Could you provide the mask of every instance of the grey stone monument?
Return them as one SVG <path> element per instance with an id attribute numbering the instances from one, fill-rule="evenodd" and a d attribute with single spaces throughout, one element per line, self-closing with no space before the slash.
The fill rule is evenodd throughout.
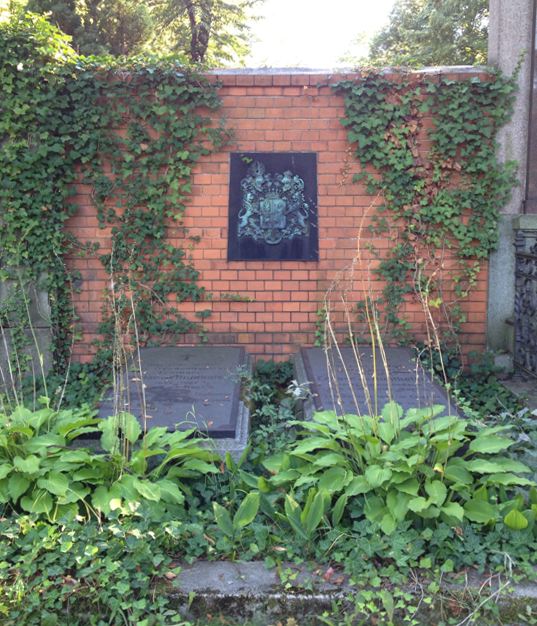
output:
<path id="1" fill-rule="evenodd" d="M 140 349 L 140 364 L 133 361 L 120 390 L 109 389 L 100 405 L 99 414 L 103 418 L 117 411 L 123 410 L 134 414 L 140 421 L 143 427 L 164 426 L 170 430 L 195 428 L 210 437 L 215 448 L 222 453 L 229 451 L 235 456 L 240 455 L 246 446 L 249 426 L 249 413 L 240 396 L 239 369 L 250 367 L 244 348 L 235 347 L 197 346 L 193 347 L 157 347 Z"/>
<path id="2" fill-rule="evenodd" d="M 443 414 L 459 414 L 456 407 L 439 384 L 432 380 L 430 376 L 416 360 L 413 351 L 407 348 L 385 348 L 388 376 L 379 349 L 375 353 L 376 367 L 374 366 L 373 351 L 368 345 L 358 345 L 355 352 L 352 347 L 347 346 L 325 352 L 324 348 L 302 348 L 295 358 L 295 373 L 299 384 L 309 384 L 311 396 L 304 404 L 304 416 L 309 420 L 315 411 L 334 410 L 339 414 L 360 414 L 367 415 L 376 410 L 379 414 L 383 406 L 390 400 L 394 400 L 406 410 L 410 408 L 423 408 L 434 405 L 441 405 L 445 407 Z M 376 389 L 375 387 L 374 372 L 376 372 Z"/>

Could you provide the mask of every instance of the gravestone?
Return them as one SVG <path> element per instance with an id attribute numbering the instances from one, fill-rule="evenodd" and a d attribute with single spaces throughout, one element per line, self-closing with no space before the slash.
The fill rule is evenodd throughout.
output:
<path id="1" fill-rule="evenodd" d="M 410 408 L 423 408 L 436 404 L 445 406 L 444 414 L 459 414 L 453 402 L 449 401 L 446 393 L 439 384 L 432 380 L 430 376 L 416 360 L 414 351 L 399 347 L 385 349 L 389 377 L 386 373 L 380 352 L 376 349 L 376 393 L 374 383 L 374 367 L 373 352 L 370 346 L 356 346 L 357 357 L 351 346 L 340 347 L 341 357 L 336 349 L 327 352 L 322 348 L 302 348 L 295 358 L 295 371 L 298 384 L 308 383 L 312 395 L 304 404 L 305 417 L 310 419 L 314 411 L 334 410 L 339 414 L 369 414 L 372 407 L 378 411 L 392 398 L 406 410 Z M 364 387 L 360 373 L 360 368 L 363 372 Z M 369 403 L 367 397 L 366 386 L 369 392 Z"/>
<path id="2" fill-rule="evenodd" d="M 229 212 L 228 260 L 291 260 L 318 261 L 317 192 L 317 170 L 315 153 L 254 153 L 231 153 L 230 159 Z"/>
<path id="3" fill-rule="evenodd" d="M 116 410 L 123 410 L 132 413 L 148 428 L 155 426 L 164 426 L 170 430 L 196 428 L 214 440 L 215 447 L 220 450 L 240 453 L 246 445 L 249 423 L 249 413 L 240 397 L 239 369 L 249 366 L 244 348 L 236 347 L 199 346 L 195 347 L 165 347 L 143 348 L 140 352 L 141 368 L 133 364 L 129 372 L 124 391 L 115 398 L 113 389 L 107 392 L 100 406 L 99 417 L 106 417 Z"/>

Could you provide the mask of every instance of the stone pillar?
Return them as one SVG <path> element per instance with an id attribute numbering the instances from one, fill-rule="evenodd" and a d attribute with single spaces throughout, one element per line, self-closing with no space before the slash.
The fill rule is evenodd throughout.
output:
<path id="1" fill-rule="evenodd" d="M 507 74 L 511 74 L 523 53 L 523 62 L 518 79 L 518 91 L 512 120 L 501 130 L 499 137 L 499 157 L 501 161 L 514 160 L 518 162 L 518 186 L 513 191 L 510 202 L 504 207 L 499 225 L 500 239 L 498 249 L 491 255 L 489 270 L 489 285 L 487 343 L 490 349 L 508 355 L 513 353 L 513 334 L 512 323 L 514 308 L 515 269 L 513 219 L 523 213 L 526 188 L 528 132 L 531 92 L 531 61 L 533 50 L 533 35 L 535 23 L 535 13 L 534 0 L 489 0 L 490 13 L 488 58 L 489 64 L 497 67 Z M 502 364 L 509 365 L 511 360 L 507 357 Z"/>

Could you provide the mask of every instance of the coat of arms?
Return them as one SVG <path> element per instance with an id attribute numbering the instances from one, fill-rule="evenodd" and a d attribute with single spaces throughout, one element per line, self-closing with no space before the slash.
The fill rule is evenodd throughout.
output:
<path id="1" fill-rule="evenodd" d="M 250 237 L 257 241 L 261 241 L 273 245 L 279 244 L 283 240 L 307 236 L 309 232 L 309 219 L 310 207 L 304 196 L 304 182 L 299 176 L 288 170 L 274 174 L 266 173 L 264 164 L 255 160 L 249 168 L 247 175 L 241 182 L 242 200 L 241 207 L 238 214 L 238 238 Z"/>

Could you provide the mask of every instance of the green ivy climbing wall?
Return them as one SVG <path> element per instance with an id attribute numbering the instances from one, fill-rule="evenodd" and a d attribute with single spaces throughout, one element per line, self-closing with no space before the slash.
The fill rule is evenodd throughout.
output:
<path id="1" fill-rule="evenodd" d="M 372 233 L 385 236 L 395 223 L 398 229 L 397 239 L 389 254 L 383 257 L 376 272 L 385 282 L 383 296 L 376 304 L 382 311 L 394 337 L 402 340 L 406 339 L 408 326 L 401 314 L 402 305 L 410 296 L 417 296 L 427 309 L 439 311 L 452 341 L 463 318 L 460 305 L 474 284 L 482 262 L 496 246 L 498 234 L 497 223 L 500 209 L 505 205 L 515 181 L 515 163 L 499 164 L 496 155 L 496 134 L 510 116 L 516 80 L 493 74 L 454 81 L 440 75 L 401 73 L 395 76 L 377 72 L 366 72 L 355 80 L 339 82 L 334 88 L 345 98 L 345 117 L 342 121 L 362 170 L 355 179 L 366 183 L 369 194 L 380 193 L 383 200 L 370 228 Z M 441 272 L 445 256 L 455 259 L 454 267 Z M 444 290 L 447 278 L 452 297 Z"/>
<path id="2" fill-rule="evenodd" d="M 75 326 L 70 297 L 77 277 L 66 268 L 65 255 L 83 255 L 88 252 L 63 226 L 77 210 L 71 199 L 74 181 L 90 184 L 101 227 L 111 229 L 112 250 L 103 250 L 99 257 L 116 285 L 116 297 L 101 329 L 109 337 L 124 309 L 133 306 L 139 333 L 147 336 L 182 332 L 195 326 L 167 303 L 172 294 L 176 302 L 201 299 L 205 293 L 196 283 L 198 275 L 186 257 L 185 250 L 171 246 L 166 238 L 169 223 L 180 225 L 194 164 L 222 143 L 226 133 L 201 112 L 219 108 L 216 88 L 201 76 L 170 61 L 121 63 L 76 57 L 61 34 L 41 18 L 30 16 L 0 26 L 0 215 L 0 280 L 16 276 L 19 282 L 41 280 L 50 297 L 54 332 L 54 358 L 56 371 L 66 370 Z M 13 325 L 13 315 L 4 311 L 4 320 Z"/>

